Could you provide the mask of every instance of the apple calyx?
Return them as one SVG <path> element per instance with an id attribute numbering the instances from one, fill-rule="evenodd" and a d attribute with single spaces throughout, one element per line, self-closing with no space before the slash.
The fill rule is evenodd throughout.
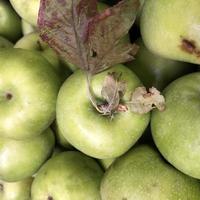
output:
<path id="1" fill-rule="evenodd" d="M 105 98 L 108 104 L 107 106 L 98 105 L 95 97 L 92 91 L 91 84 L 91 80 L 92 76 L 116 64 L 122 63 L 133 60 L 138 49 L 137 45 L 126 42 L 122 42 L 121 39 L 126 35 L 136 19 L 137 12 L 140 7 L 140 3 L 139 0 L 123 0 L 114 6 L 107 9 L 101 13 L 98 13 L 97 8 L 97 0 L 41 0 L 40 5 L 38 21 L 38 25 L 41 38 L 62 57 L 67 61 L 85 71 L 87 79 L 89 98 L 95 108 L 101 113 L 108 115 L 117 108 L 118 97 L 112 96 L 117 99 L 112 103 L 110 97 Z M 103 95 L 107 95 L 108 91 L 103 93 Z M 115 93 L 119 96 L 119 90 Z M 103 88 L 109 87 L 104 84 Z"/>
<path id="2" fill-rule="evenodd" d="M 132 112 L 140 114 L 144 114 L 149 112 L 153 109 L 156 108 L 160 111 L 164 111 L 165 109 L 165 100 L 164 96 L 160 94 L 160 93 L 155 87 L 149 88 L 149 91 L 147 91 L 145 87 L 138 87 L 133 93 L 131 99 L 130 103 L 129 101 L 130 108 Z"/>

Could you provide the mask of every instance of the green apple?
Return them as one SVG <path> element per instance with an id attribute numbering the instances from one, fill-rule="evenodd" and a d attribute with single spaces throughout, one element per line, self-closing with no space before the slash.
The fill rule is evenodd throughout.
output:
<path id="1" fill-rule="evenodd" d="M 47 129 L 44 133 L 38 136 L 31 139 L 25 140 L 15 140 L 4 138 L 0 138 L 0 179 L 6 181 L 11 182 L 15 182 L 31 176 L 37 172 L 37 171 L 50 155 L 54 147 L 54 142 L 55 144 L 53 132 L 49 129 Z"/>
<path id="2" fill-rule="evenodd" d="M 100 200 L 100 194 L 99 190 L 100 186 L 100 182 L 103 175 L 103 171 L 97 163 L 97 162 L 83 154 L 79 152 L 71 151 L 67 151 L 69 152 L 64 152 L 52 158 L 48 161 L 42 166 L 33 182 L 31 192 L 32 200 L 93 200 Z"/>
<path id="3" fill-rule="evenodd" d="M 23 19 L 21 19 L 21 23 L 22 31 L 23 35 L 27 35 L 28 34 L 36 31 L 36 27 L 35 27 L 29 23 L 27 22 Z"/>
<path id="4" fill-rule="evenodd" d="M 157 54 L 166 58 L 183 61 L 200 64 L 200 36 L 199 32 L 200 28 L 200 14 L 199 10 L 200 6 L 200 1 L 194 0 L 156 0 L 147 0 L 144 5 L 141 17 L 141 24 L 140 22 L 141 33 L 145 44 L 153 53 Z"/>
<path id="5" fill-rule="evenodd" d="M 40 39 L 39 34 L 40 33 L 35 32 L 34 33 L 30 33 L 21 38 L 15 45 L 14 48 L 19 48 L 24 49 L 37 51 L 47 59 L 52 65 L 58 74 L 61 79 L 61 81 L 64 81 L 69 75 L 71 73 L 69 69 L 66 65 L 63 65 L 55 51 L 52 49 L 45 43 Z"/>
<path id="6" fill-rule="evenodd" d="M 168 85 L 168 83 L 185 74 L 191 72 L 194 67 L 187 63 L 166 59 L 150 52 L 145 46 L 142 40 L 138 39 L 136 42 L 139 46 L 140 47 L 138 52 L 134 60 L 128 63 L 127 64 L 127 65 L 131 70 L 135 72 L 137 76 L 141 79 L 145 86 L 149 88 L 153 86 L 160 90 L 164 89 L 164 87 Z"/>
<path id="7" fill-rule="evenodd" d="M 101 185 L 101 196 L 102 200 L 190 200 L 199 200 L 200 192 L 200 186 L 198 180 L 194 179 L 183 174 L 171 166 L 163 160 L 159 153 L 155 151 L 152 147 L 145 145 L 140 146 L 136 147 L 115 161 L 111 166 L 106 172 L 102 180 Z"/>
<path id="8" fill-rule="evenodd" d="M 0 37 L 0 49 L 5 48 L 12 48 L 13 46 L 13 45 L 10 41 L 5 38 L 1 36 Z"/>
<path id="9" fill-rule="evenodd" d="M 31 200 L 31 187 L 33 179 L 34 178 L 29 178 L 16 182 L 7 182 L 0 180 L 0 199 L 3 200 Z"/>
<path id="10" fill-rule="evenodd" d="M 112 121 L 109 116 L 104 116 L 97 112 L 92 105 L 88 97 L 86 80 L 85 75 L 82 71 L 78 70 L 66 80 L 60 89 L 57 102 L 57 119 L 58 127 L 63 136 L 76 148 L 88 155 L 93 157 L 102 159 L 107 158 L 111 158 L 119 156 L 126 152 L 130 148 L 132 147 L 142 134 L 149 122 L 149 114 L 140 115 L 134 113 L 129 110 L 115 115 Z M 126 82 L 126 93 L 122 101 L 130 101 L 132 93 L 136 87 L 141 86 L 141 83 L 134 73 L 123 65 L 119 64 L 93 77 L 92 86 L 94 93 L 99 100 L 103 101 L 101 94 L 102 85 L 108 72 L 115 72 L 122 75 L 121 79 Z"/>
<path id="11" fill-rule="evenodd" d="M 152 115 L 151 125 L 153 138 L 159 150 L 162 154 L 171 164 L 184 173 L 190 176 L 200 179 L 200 124 L 200 89 L 199 85 L 200 79 L 200 72 L 196 72 L 182 77 L 178 79 L 173 82 L 165 89 L 163 93 L 165 97 L 166 101 L 166 109 L 164 112 L 160 112 L 154 111 Z"/>
<path id="12" fill-rule="evenodd" d="M 40 134 L 49 127 L 50 124 L 54 121 L 56 112 L 56 104 L 57 96 L 60 85 L 60 80 L 52 66 L 39 53 L 20 49 L 12 49 L 4 49 L 0 51 L 0 125 L 0 136 L 16 139 L 23 139 L 32 137 Z"/>
<path id="13" fill-rule="evenodd" d="M 15 12 L 12 8 L 9 3 L 9 1 L 5 0 L 1 0 L 0 3 L 0 35 L 7 38 L 8 39 L 14 42 L 15 41 L 21 36 L 21 23 L 20 18 Z"/>

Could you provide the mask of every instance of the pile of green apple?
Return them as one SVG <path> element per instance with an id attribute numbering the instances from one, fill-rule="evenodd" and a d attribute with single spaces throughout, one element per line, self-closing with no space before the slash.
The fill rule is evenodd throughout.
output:
<path id="1" fill-rule="evenodd" d="M 132 34 L 135 29 L 139 30 L 138 38 L 135 42 L 140 47 L 134 61 L 126 63 L 121 63 L 95 75 L 92 79 L 91 86 L 96 97 L 101 100 L 101 92 L 102 84 L 107 74 L 115 72 L 121 74 L 121 78 L 126 82 L 126 92 L 121 101 L 128 102 L 133 91 L 138 87 L 144 86 L 148 88 L 155 87 L 161 91 L 165 98 L 165 110 L 161 112 L 155 109 L 150 113 L 140 114 L 129 111 L 118 113 L 112 118 L 102 115 L 95 110 L 88 97 L 87 90 L 87 85 L 83 71 L 61 57 L 40 38 L 37 26 L 37 22 L 40 0 L 0 0 L 0 200 L 200 200 L 200 131 L 200 74 L 198 66 L 200 62 L 200 0 L 140 0 L 140 8 L 137 15 L 136 24 L 132 28 L 131 34 L 124 36 L 123 43 L 136 37 Z M 111 5 L 117 2 L 106 0 L 98 3 L 99 13 L 109 7 L 106 3 Z"/>

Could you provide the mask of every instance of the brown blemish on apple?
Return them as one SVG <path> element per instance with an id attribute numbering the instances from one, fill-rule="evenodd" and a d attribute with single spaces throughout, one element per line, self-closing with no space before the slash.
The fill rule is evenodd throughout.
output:
<path id="1" fill-rule="evenodd" d="M 11 100 L 13 96 L 12 94 L 8 92 L 7 94 L 6 92 L 6 98 L 7 100 Z"/>
<path id="2" fill-rule="evenodd" d="M 48 196 L 48 199 L 46 200 L 53 200 L 53 197 L 52 196 Z"/>
<path id="3" fill-rule="evenodd" d="M 3 184 L 0 184 L 0 191 L 1 193 L 4 189 L 4 188 Z"/>
<path id="4" fill-rule="evenodd" d="M 182 50 L 190 54 L 194 54 L 195 56 L 200 57 L 200 49 L 198 49 L 196 44 L 194 40 L 189 40 L 185 38 L 182 38 L 181 44 L 180 47 Z"/>

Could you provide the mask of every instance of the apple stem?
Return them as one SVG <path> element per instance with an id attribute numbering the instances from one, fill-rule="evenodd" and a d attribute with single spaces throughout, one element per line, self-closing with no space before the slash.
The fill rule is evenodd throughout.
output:
<path id="1" fill-rule="evenodd" d="M 85 75 L 86 73 L 87 87 L 88 95 L 91 102 L 95 109 L 100 113 L 102 113 L 102 112 L 99 108 L 97 104 L 96 98 L 95 98 L 93 90 L 91 86 L 91 81 L 92 77 L 90 73 L 86 72 Z"/>

